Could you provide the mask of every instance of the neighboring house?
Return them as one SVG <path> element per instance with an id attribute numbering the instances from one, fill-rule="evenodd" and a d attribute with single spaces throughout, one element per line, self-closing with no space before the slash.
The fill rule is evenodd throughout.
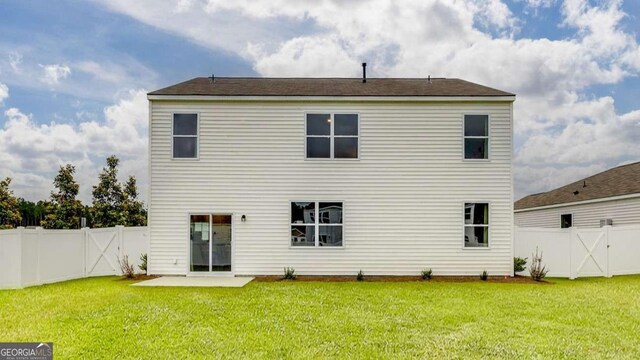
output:
<path id="1" fill-rule="evenodd" d="M 367 274 L 416 275 L 424 268 L 432 268 L 436 274 L 476 275 L 485 270 L 499 276 L 512 273 L 513 200 L 512 195 L 512 94 L 457 79 L 354 79 L 318 78 L 197 78 L 147 94 L 150 102 L 150 180 L 149 223 L 150 229 L 149 274 L 231 274 L 238 275 L 281 274 L 284 267 L 293 267 L 300 274 L 354 274 L 361 269 Z"/>
<path id="2" fill-rule="evenodd" d="M 523 227 L 542 227 L 551 228 L 584 227 L 598 227 L 606 224 L 619 225 L 640 224 L 640 162 L 616 167 L 548 192 L 527 196 L 515 202 L 515 225 Z"/>

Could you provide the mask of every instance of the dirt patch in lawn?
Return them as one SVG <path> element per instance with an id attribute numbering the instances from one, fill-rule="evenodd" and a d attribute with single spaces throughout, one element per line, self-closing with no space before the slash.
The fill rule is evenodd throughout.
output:
<path id="1" fill-rule="evenodd" d="M 154 279 L 160 277 L 156 275 L 138 274 L 137 274 L 133 277 L 135 278 L 127 278 L 123 276 L 122 276 L 117 280 L 124 281 L 122 280 L 133 281 L 140 281 Z"/>
<path id="2" fill-rule="evenodd" d="M 433 276 L 431 280 L 424 280 L 419 276 L 365 276 L 364 282 L 449 282 L 453 283 L 468 282 L 510 283 L 539 284 L 552 284 L 547 281 L 537 282 L 528 277 L 520 276 L 509 277 L 499 276 L 490 276 L 485 282 L 478 277 L 472 276 Z M 281 276 L 271 275 L 269 276 L 256 276 L 254 281 L 263 282 L 295 281 L 310 282 L 357 282 L 356 276 L 336 276 L 298 275 L 295 280 L 286 280 Z"/>

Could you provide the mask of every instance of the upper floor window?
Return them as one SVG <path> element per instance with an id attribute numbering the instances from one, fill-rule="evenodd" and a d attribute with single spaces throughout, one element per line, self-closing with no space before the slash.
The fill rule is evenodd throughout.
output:
<path id="1" fill-rule="evenodd" d="M 488 247 L 489 239 L 489 203 L 465 203 L 464 208 L 465 215 L 464 216 L 464 247 Z"/>
<path id="2" fill-rule="evenodd" d="M 312 159 L 323 158 L 333 158 L 356 159 L 359 157 L 358 141 L 359 129 L 359 119 L 357 114 L 307 114 L 306 119 L 306 158 Z"/>
<path id="3" fill-rule="evenodd" d="M 173 158 L 178 159 L 194 159 L 198 157 L 198 114 L 173 114 L 172 135 L 172 144 Z"/>
<path id="4" fill-rule="evenodd" d="M 464 159 L 488 159 L 489 145 L 489 115 L 464 115 Z"/>
<path id="5" fill-rule="evenodd" d="M 560 217 L 561 228 L 568 228 L 572 227 L 572 214 L 562 214 Z"/>

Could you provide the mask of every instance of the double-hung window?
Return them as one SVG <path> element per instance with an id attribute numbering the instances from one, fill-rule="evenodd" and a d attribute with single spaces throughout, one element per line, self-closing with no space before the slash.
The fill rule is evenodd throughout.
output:
<path id="1" fill-rule="evenodd" d="M 464 159 L 470 160 L 487 159 L 489 158 L 489 115 L 464 115 Z"/>
<path id="2" fill-rule="evenodd" d="M 359 155 L 358 143 L 359 145 L 359 119 L 357 114 L 331 114 L 311 113 L 306 115 L 306 158 L 311 159 L 357 159 Z"/>
<path id="3" fill-rule="evenodd" d="M 342 220 L 343 208 L 343 202 L 322 202 L 300 201 L 298 202 L 291 202 L 291 246 L 300 247 L 340 247 L 343 243 L 343 224 Z"/>
<path id="4" fill-rule="evenodd" d="M 196 159 L 198 156 L 198 114 L 173 114 L 172 135 L 172 146 L 173 152 L 172 157 L 175 159 Z"/>
<path id="5" fill-rule="evenodd" d="M 489 243 L 489 203 L 464 203 L 464 247 L 488 247 Z"/>

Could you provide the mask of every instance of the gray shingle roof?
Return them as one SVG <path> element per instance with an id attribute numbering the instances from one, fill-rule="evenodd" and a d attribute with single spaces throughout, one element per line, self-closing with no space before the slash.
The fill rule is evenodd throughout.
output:
<path id="1" fill-rule="evenodd" d="M 582 201 L 632 194 L 636 193 L 640 193 L 640 162 L 628 164 L 616 167 L 575 182 L 547 192 L 527 196 L 515 202 L 514 207 L 517 210 Z"/>
<path id="2" fill-rule="evenodd" d="M 151 95 L 174 95 L 243 96 L 409 96 L 441 96 L 464 97 L 480 96 L 484 97 L 505 96 L 514 96 L 514 94 L 459 79 L 432 78 L 430 83 L 424 78 L 369 78 L 365 84 L 360 78 L 280 78 L 216 77 L 213 83 L 206 77 L 200 77 L 148 93 Z"/>

